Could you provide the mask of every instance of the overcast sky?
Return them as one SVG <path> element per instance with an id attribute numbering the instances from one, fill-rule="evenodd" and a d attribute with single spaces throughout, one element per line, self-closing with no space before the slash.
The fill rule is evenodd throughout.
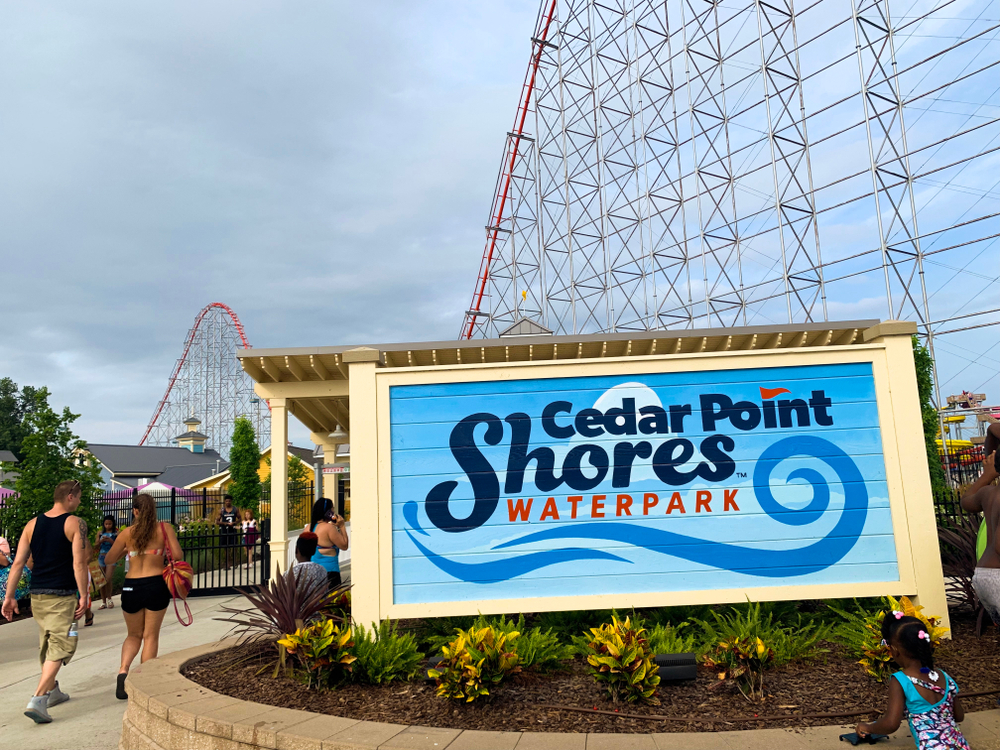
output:
<path id="1" fill-rule="evenodd" d="M 53 391 L 53 403 L 83 413 L 76 430 L 92 442 L 134 443 L 142 436 L 197 312 L 211 301 L 225 302 L 237 311 L 255 347 L 324 345 L 455 338 L 471 296 L 505 132 L 511 127 L 530 50 L 538 0 L 384 0 L 373 2 L 180 2 L 152 4 L 50 1 L 42 3 L 0 2 L 0 279 L 0 375 Z M 995 328 L 940 346 L 950 360 L 943 379 L 946 392 L 980 386 L 996 396 Z M 830 318 L 882 316 L 882 298 L 856 299 L 831 299 Z M 304 444 L 309 433 L 291 419 L 294 441 Z M 982 269 L 988 282 L 996 268 L 987 263 Z"/>
<path id="2" fill-rule="evenodd" d="M 93 442 L 136 442 L 144 431 L 196 313 L 208 302 L 223 301 L 236 310 L 254 347 L 455 338 L 472 291 L 503 138 L 514 116 L 537 10 L 534 0 L 261 3 L 242 1 L 226 3 L 0 3 L 0 92 L 2 273 L 0 358 L 3 372 L 19 383 L 50 386 L 56 403 L 82 413 L 77 431 Z"/>

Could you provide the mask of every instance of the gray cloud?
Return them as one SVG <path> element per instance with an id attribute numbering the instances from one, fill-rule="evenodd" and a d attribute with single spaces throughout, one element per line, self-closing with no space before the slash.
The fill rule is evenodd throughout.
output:
<path id="1" fill-rule="evenodd" d="M 123 3 L 4 5 L 0 13 L 0 83 L 4 104 L 0 133 L 5 153 L 0 198 L 4 290 L 0 304 L 6 331 L 0 345 L 4 373 L 23 383 L 51 386 L 55 401 L 84 413 L 78 428 L 89 440 L 137 441 L 162 391 L 195 313 L 208 302 L 220 300 L 236 309 L 256 347 L 454 337 L 471 293 L 502 140 L 516 106 L 536 4 L 522 3 L 427 2 L 327 3 L 177 3 L 139 6 Z"/>

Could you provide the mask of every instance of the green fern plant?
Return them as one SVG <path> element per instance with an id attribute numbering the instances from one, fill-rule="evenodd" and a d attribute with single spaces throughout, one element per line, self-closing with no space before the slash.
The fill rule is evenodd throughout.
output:
<path id="1" fill-rule="evenodd" d="M 820 643 L 830 637 L 833 628 L 829 624 L 805 618 L 796 612 L 794 619 L 787 613 L 780 619 L 789 624 L 784 625 L 776 621 L 774 611 L 763 612 L 760 603 L 748 602 L 746 606 L 734 607 L 722 614 L 712 610 L 710 620 L 698 620 L 704 632 L 705 651 L 715 651 L 718 644 L 762 640 L 774 654 L 768 659 L 768 667 L 775 667 L 793 661 L 811 658 L 827 651 Z"/>
<path id="2" fill-rule="evenodd" d="M 409 680 L 418 672 L 424 655 L 418 649 L 416 639 L 409 633 L 400 634 L 395 623 L 386 619 L 370 631 L 359 625 L 354 627 L 354 652 L 357 657 L 353 678 L 355 682 L 377 685 L 396 680 Z"/>
<path id="3" fill-rule="evenodd" d="M 656 654 L 694 653 L 699 654 L 704 652 L 707 648 L 705 644 L 701 642 L 696 634 L 688 631 L 692 623 L 682 622 L 675 626 L 668 623 L 655 625 L 649 632 L 647 638 L 651 651 Z"/>

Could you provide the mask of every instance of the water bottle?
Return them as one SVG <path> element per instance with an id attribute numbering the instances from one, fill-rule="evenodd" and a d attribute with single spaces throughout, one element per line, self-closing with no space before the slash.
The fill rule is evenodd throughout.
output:
<path id="1" fill-rule="evenodd" d="M 78 637 L 78 627 L 77 620 L 73 620 L 71 624 L 68 632 L 67 637 L 74 638 Z"/>

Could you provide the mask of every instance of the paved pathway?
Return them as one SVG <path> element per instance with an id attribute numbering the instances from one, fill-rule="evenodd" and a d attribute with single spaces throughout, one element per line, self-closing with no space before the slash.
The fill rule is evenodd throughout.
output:
<path id="1" fill-rule="evenodd" d="M 126 632 L 117 596 L 114 610 L 95 610 L 95 624 L 88 628 L 82 628 L 78 651 L 72 663 L 60 671 L 60 687 L 71 695 L 71 701 L 52 709 L 53 724 L 36 725 L 23 716 L 23 710 L 36 686 L 39 673 L 37 628 L 32 618 L 0 626 L 0 740 L 4 750 L 115 750 L 118 745 L 126 702 L 115 699 L 115 680 L 120 660 L 120 648 Z M 170 608 L 161 633 L 160 653 L 164 654 L 219 640 L 229 631 L 230 625 L 212 619 L 221 615 L 217 609 L 226 603 L 239 604 L 242 597 L 192 598 L 190 604 L 195 620 L 193 626 L 182 628 Z"/>
<path id="2" fill-rule="evenodd" d="M 80 645 L 74 661 L 62 671 L 60 684 L 73 698 L 67 703 L 53 709 L 54 723 L 38 726 L 23 716 L 23 709 L 38 679 L 37 632 L 33 619 L 0 626 L 0 742 L 4 750 L 117 750 L 126 702 L 115 700 L 114 690 L 121 643 L 126 632 L 119 608 L 109 611 L 95 611 L 95 626 L 82 630 Z M 800 730 L 770 730 L 673 735 L 554 735 L 508 733 L 501 744 L 487 732 L 471 745 L 466 744 L 478 733 L 466 733 L 459 739 L 449 730 L 429 730 L 449 737 L 434 750 L 447 746 L 453 750 L 482 750 L 516 745 L 518 750 L 745 750 L 805 750 L 813 748 L 847 748 L 836 737 L 848 728 L 826 727 Z M 227 604 L 239 606 L 242 597 L 195 598 L 190 601 L 196 622 L 189 628 L 181 628 L 170 611 L 161 634 L 161 655 L 216 641 L 229 632 L 229 625 L 212 619 L 220 615 L 219 608 Z M 1000 750 L 1000 710 L 970 714 L 963 727 L 974 750 Z M 878 745 L 884 749 L 914 747 L 904 726 L 889 743 Z"/>

